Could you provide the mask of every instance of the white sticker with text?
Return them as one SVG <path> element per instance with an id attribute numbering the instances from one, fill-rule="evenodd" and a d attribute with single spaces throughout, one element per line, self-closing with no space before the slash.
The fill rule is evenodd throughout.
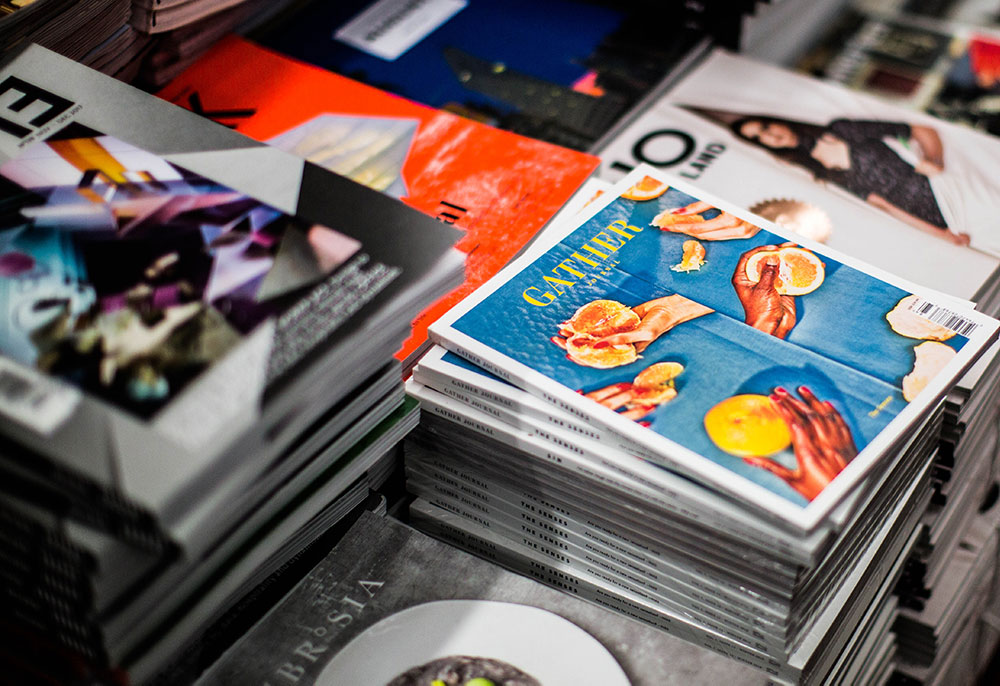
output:
<path id="1" fill-rule="evenodd" d="M 390 61 L 395 60 L 444 23 L 467 5 L 467 0 L 378 0 L 334 33 L 334 38 L 372 55 Z"/>

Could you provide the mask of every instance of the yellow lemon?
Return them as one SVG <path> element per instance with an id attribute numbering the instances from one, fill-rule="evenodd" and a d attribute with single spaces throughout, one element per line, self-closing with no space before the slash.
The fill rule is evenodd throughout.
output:
<path id="1" fill-rule="evenodd" d="M 712 441 L 724 452 L 739 457 L 772 455 L 788 447 L 792 441 L 788 426 L 775 409 L 767 395 L 745 394 L 728 398 L 718 403 L 706 413 L 704 420 L 705 429 Z"/>

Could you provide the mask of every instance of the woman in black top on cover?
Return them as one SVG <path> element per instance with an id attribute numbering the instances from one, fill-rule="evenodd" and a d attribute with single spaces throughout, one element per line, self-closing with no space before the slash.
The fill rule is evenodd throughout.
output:
<path id="1" fill-rule="evenodd" d="M 819 180 L 831 182 L 914 227 L 962 245 L 969 244 L 969 235 L 950 231 L 937 203 L 929 178 L 943 171 L 943 147 L 939 134 L 931 127 L 893 122 L 837 119 L 823 126 L 765 116 L 746 116 L 732 123 L 732 130 L 739 137 L 766 149 L 777 157 L 807 169 Z M 886 143 L 887 139 L 915 140 L 918 145 L 921 160 L 912 166 Z"/>

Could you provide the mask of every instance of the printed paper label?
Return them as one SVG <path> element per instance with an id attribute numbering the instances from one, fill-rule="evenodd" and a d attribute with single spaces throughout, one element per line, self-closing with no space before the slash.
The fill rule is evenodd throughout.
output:
<path id="1" fill-rule="evenodd" d="M 377 57 L 391 61 L 399 57 L 444 23 L 467 5 L 467 0 L 378 0 L 334 33 L 334 38 Z"/>

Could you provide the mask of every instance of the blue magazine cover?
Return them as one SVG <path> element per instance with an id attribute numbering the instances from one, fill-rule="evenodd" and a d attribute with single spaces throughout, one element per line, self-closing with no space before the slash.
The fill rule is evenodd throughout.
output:
<path id="1" fill-rule="evenodd" d="M 252 37 L 272 49 L 427 105 L 442 108 L 502 128 L 581 150 L 586 149 L 628 111 L 629 107 L 658 84 L 669 69 L 699 39 L 697 33 L 651 26 L 641 9 L 558 0 L 429 0 L 417 3 L 404 0 L 351 0 L 333 3 L 312 1 L 298 6 L 282 20 L 257 30 Z"/>
<path id="2" fill-rule="evenodd" d="M 532 393 L 583 410 L 601 424 L 644 445 L 658 457 L 643 464 L 682 472 L 798 529 L 812 530 L 881 456 L 903 439 L 905 430 L 920 419 L 996 334 L 996 323 L 967 306 L 882 274 L 787 232 L 646 166 L 625 178 L 574 230 L 541 255 L 522 257 L 430 329 L 437 342 Z"/>

